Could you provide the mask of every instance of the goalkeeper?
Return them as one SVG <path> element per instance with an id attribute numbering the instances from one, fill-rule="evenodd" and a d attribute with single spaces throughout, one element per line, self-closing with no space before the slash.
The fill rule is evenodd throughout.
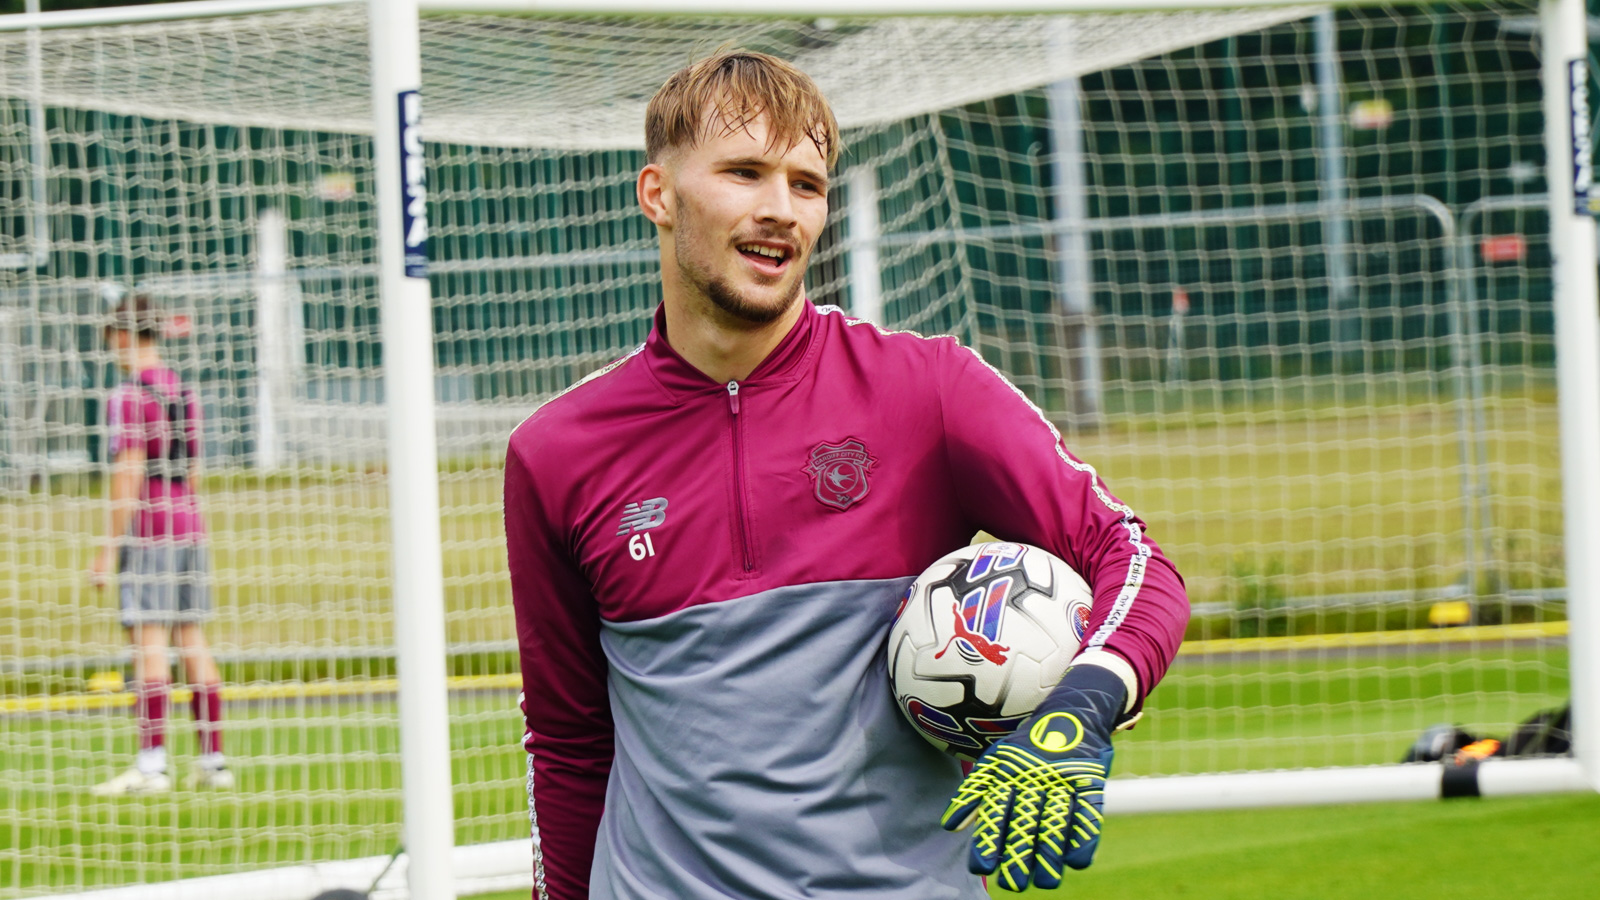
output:
<path id="1" fill-rule="evenodd" d="M 764 54 L 723 51 L 669 77 L 646 111 L 646 158 L 635 193 L 660 242 L 661 303 L 644 344 L 540 407 L 511 435 L 505 471 L 506 539 L 523 674 L 537 900 L 975 900 L 986 895 L 977 873 L 994 872 L 1001 888 L 1054 883 L 1064 867 L 1087 865 L 1099 834 L 1100 791 L 1111 764 L 1111 729 L 1135 716 L 1178 648 L 1189 611 L 1181 580 L 1133 512 L 1062 445 L 1056 429 L 1001 375 L 952 338 L 887 332 L 805 298 L 805 269 L 828 220 L 830 171 L 840 152 L 836 120 L 813 81 L 790 65 Z M 1083 650 L 1046 707 L 963 780 L 957 763 L 925 742 L 899 713 L 887 686 L 884 641 L 899 600 L 919 572 L 981 531 L 1050 549 L 1086 578 L 1095 596 Z M 942 830 L 947 827 L 976 822 L 972 837 Z"/>
<path id="2" fill-rule="evenodd" d="M 113 392 L 107 406 L 111 467 L 109 532 L 88 573 L 92 584 L 102 589 L 116 570 L 122 623 L 132 644 L 139 750 L 133 767 L 92 788 L 101 796 L 163 792 L 171 789 L 165 738 L 170 695 L 169 636 L 175 637 L 185 667 L 200 750 L 197 765 L 189 780 L 192 787 L 222 789 L 235 786 L 222 754 L 220 676 L 200 624 L 211 613 L 209 574 L 204 526 L 194 488 L 200 457 L 200 406 L 194 393 L 161 358 L 158 340 L 164 329 L 164 318 L 147 294 L 128 295 L 114 312 L 104 334 L 126 379 Z"/>

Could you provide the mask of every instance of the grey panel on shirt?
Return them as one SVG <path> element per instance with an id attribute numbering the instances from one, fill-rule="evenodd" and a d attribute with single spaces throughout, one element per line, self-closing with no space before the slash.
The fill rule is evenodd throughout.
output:
<path id="1" fill-rule="evenodd" d="M 967 835 L 943 832 L 938 821 L 961 776 L 957 762 L 924 742 L 896 708 L 887 685 L 884 645 L 890 620 L 911 578 L 788 586 L 737 599 L 699 605 L 654 620 L 604 624 L 600 640 L 610 664 L 609 690 L 616 729 L 616 749 L 591 876 L 590 900 L 787 900 L 791 898 L 872 898 L 878 900 L 977 900 L 986 896 L 979 879 L 965 871 Z"/>

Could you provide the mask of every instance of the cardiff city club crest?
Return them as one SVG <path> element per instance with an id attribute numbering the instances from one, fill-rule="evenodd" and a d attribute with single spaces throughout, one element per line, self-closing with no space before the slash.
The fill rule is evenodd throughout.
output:
<path id="1" fill-rule="evenodd" d="M 839 444 L 821 443 L 812 448 L 809 461 L 804 470 L 813 477 L 816 498 L 830 508 L 842 511 L 863 499 L 869 491 L 868 474 L 877 460 L 868 453 L 863 443 L 852 438 Z"/>

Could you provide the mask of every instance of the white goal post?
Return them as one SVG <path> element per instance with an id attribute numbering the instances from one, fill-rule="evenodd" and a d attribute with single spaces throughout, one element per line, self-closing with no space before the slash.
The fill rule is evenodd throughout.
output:
<path id="1" fill-rule="evenodd" d="M 653 300 L 653 239 L 631 208 L 647 90 L 692 55 L 729 41 L 794 57 L 833 98 L 849 145 L 808 293 L 888 326 L 958 334 L 1014 379 L 1141 514 L 1188 578 L 1197 608 L 1192 639 L 1139 729 L 1122 739 L 1110 813 L 1600 790 L 1600 363 L 1587 15 L 1579 0 L 1312 5 L 1264 0 L 774 0 L 759 10 L 721 0 L 204 0 L 184 3 L 0 17 L 0 595 L 0 783 L 1 826 L 20 836 L 0 896 L 305 898 L 328 887 L 367 887 L 400 842 L 408 851 L 375 896 L 439 897 L 532 884 L 498 506 L 498 455 L 508 432 L 540 402 L 641 339 Z M 199 386 L 206 414 L 207 500 L 219 609 L 209 630 L 230 687 L 229 743 L 244 786 L 237 796 L 88 800 L 84 786 L 127 759 L 126 655 L 113 610 L 78 577 L 103 521 L 103 397 L 116 378 L 97 333 L 110 293 L 146 291 L 193 328 L 167 341 L 170 361 Z M 1396 761 L 1411 735 L 1442 718 L 1490 734 L 1571 695 L 1573 754 L 1454 768 Z M 128 830 L 160 836 L 130 848 Z"/>

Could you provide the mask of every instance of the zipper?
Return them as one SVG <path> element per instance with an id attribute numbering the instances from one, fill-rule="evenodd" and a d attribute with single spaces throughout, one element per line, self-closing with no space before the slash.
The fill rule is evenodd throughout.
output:
<path id="1" fill-rule="evenodd" d="M 746 506 L 743 470 L 742 425 L 740 418 L 740 386 L 736 380 L 730 380 L 726 386 L 729 402 L 732 429 L 734 489 L 739 540 L 744 572 L 749 573 L 754 568 L 750 545 L 748 516 Z"/>

